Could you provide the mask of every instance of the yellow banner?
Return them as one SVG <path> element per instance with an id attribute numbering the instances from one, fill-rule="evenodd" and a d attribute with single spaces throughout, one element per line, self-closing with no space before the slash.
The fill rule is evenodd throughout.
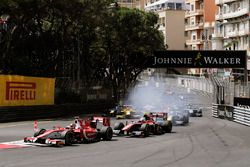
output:
<path id="1" fill-rule="evenodd" d="M 48 78 L 32 77 L 13 75 L 0 75 L 0 106 L 21 106 L 42 105 L 53 105 L 54 103 L 55 80 L 54 78 Z"/>

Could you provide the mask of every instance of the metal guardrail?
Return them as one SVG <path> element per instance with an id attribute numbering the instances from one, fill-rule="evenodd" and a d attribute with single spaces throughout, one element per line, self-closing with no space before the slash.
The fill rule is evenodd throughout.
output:
<path id="1" fill-rule="evenodd" d="M 240 123 L 245 125 L 250 126 L 250 109 L 243 108 L 239 107 L 234 107 L 234 114 L 233 116 L 234 122 Z"/>
<path id="2" fill-rule="evenodd" d="M 214 104 L 213 102 L 212 107 L 212 116 L 218 118 L 218 104 Z"/>
<path id="3" fill-rule="evenodd" d="M 225 119 L 239 123 L 245 125 L 250 126 L 250 109 L 240 107 L 232 106 L 227 106 L 223 105 L 213 104 L 212 107 L 212 117 Z M 227 108 L 231 108 L 231 112 L 229 109 Z M 224 111 L 223 109 L 224 107 Z"/>

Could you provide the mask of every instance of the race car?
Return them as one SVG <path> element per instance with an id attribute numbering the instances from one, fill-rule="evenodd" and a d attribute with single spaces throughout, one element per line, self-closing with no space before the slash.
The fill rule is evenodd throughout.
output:
<path id="1" fill-rule="evenodd" d="M 145 114 L 142 118 L 135 122 L 133 121 L 127 125 L 126 126 L 121 122 L 117 122 L 114 127 L 114 134 L 120 135 L 125 133 L 126 135 L 135 136 L 140 136 L 147 137 L 151 134 L 159 135 L 164 133 L 162 127 L 157 123 L 148 115 Z"/>
<path id="2" fill-rule="evenodd" d="M 29 143 L 41 144 L 45 145 L 54 146 L 67 145 L 71 145 L 77 143 L 100 141 L 101 139 L 106 140 L 111 140 L 113 135 L 113 131 L 111 127 L 110 126 L 110 119 L 107 117 L 91 117 L 88 119 L 81 119 L 78 117 L 76 117 L 74 123 L 73 123 L 68 126 L 64 128 L 59 126 L 55 127 L 54 128 L 49 130 L 43 129 L 39 129 L 35 128 L 35 133 L 33 137 L 26 137 L 24 138 L 24 142 Z M 99 121 L 103 126 L 100 128 L 98 128 Z M 34 127 L 37 127 L 37 125 L 34 125 Z"/>
<path id="3" fill-rule="evenodd" d="M 140 114 L 136 112 L 135 108 L 131 105 L 119 105 L 121 106 L 117 106 L 115 110 L 111 110 L 110 114 L 117 117 L 115 118 L 117 119 L 135 119 L 140 117 Z"/>
<path id="4" fill-rule="evenodd" d="M 168 113 L 164 112 L 158 112 L 154 113 L 150 113 L 150 117 L 153 118 L 154 121 L 159 125 L 160 125 L 163 131 L 163 132 L 167 133 L 171 133 L 172 131 L 172 120 L 171 120 L 172 118 L 168 116 Z"/>
<path id="5" fill-rule="evenodd" d="M 185 109 L 190 113 L 190 117 L 202 117 L 202 109 L 200 108 L 191 108 L 189 109 Z"/>
<path id="6" fill-rule="evenodd" d="M 188 112 L 177 110 L 173 110 L 169 112 L 169 115 L 173 118 L 171 119 L 173 124 L 174 125 L 187 125 L 185 124 L 189 123 L 189 114 L 186 113 Z"/>

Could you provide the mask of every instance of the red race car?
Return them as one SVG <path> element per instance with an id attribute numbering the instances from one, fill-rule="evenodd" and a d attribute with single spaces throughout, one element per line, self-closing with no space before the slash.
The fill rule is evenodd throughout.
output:
<path id="1" fill-rule="evenodd" d="M 76 117 L 74 123 L 73 123 L 66 127 L 65 128 L 61 127 L 54 127 L 53 129 L 49 130 L 44 129 L 36 130 L 33 137 L 26 137 L 24 138 L 24 142 L 29 143 L 33 143 L 49 145 L 55 146 L 64 145 L 71 145 L 75 143 L 80 143 L 89 142 L 100 141 L 101 139 L 106 140 L 111 140 L 113 135 L 113 131 L 111 127 L 110 126 L 110 119 L 107 117 L 93 117 L 93 116 L 88 119 L 81 119 L 78 117 Z M 103 125 L 99 128 L 98 126 L 100 122 Z M 34 125 L 35 128 L 38 125 Z"/>
<path id="2" fill-rule="evenodd" d="M 168 116 L 168 113 L 164 112 L 153 112 L 149 115 L 155 122 L 155 123 L 159 125 L 159 127 L 160 125 L 164 133 L 171 133 L 172 131 L 172 120 L 171 120 L 172 118 Z"/>
<path id="3" fill-rule="evenodd" d="M 114 133 L 118 135 L 118 134 L 122 134 L 126 133 L 128 135 L 137 136 L 141 136 L 146 137 L 150 135 L 150 134 L 154 134 L 158 135 L 163 134 L 163 130 L 161 126 L 157 123 L 155 122 L 153 118 L 148 115 L 145 114 L 142 118 L 135 122 L 132 121 L 131 123 L 125 126 L 122 122 L 117 122 L 114 126 Z"/>

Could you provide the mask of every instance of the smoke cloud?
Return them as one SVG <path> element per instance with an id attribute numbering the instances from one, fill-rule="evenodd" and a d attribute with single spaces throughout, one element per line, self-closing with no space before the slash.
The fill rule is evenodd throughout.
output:
<path id="1" fill-rule="evenodd" d="M 151 79 L 138 82 L 138 83 L 135 87 L 130 90 L 128 95 L 126 99 L 125 100 L 125 104 L 127 104 L 131 105 L 135 107 L 137 111 L 143 112 L 158 111 L 167 111 L 171 108 L 182 108 L 186 105 L 185 96 L 183 93 L 183 88 L 178 87 L 177 84 L 177 79 L 169 78 L 171 79 L 165 78 L 161 78 L 157 77 L 160 75 L 156 75 L 151 77 L 149 78 Z"/>

